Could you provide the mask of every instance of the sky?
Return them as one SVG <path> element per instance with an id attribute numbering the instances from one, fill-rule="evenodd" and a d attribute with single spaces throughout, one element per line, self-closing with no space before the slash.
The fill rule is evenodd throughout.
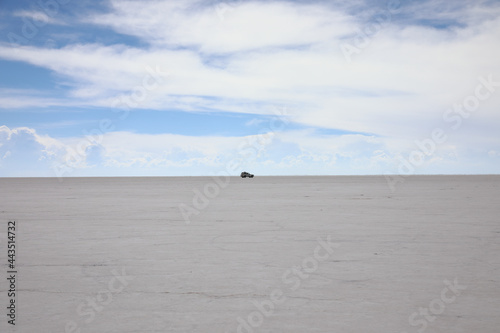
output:
<path id="1" fill-rule="evenodd" d="M 192 0 L 172 1 L 0 0 L 0 177 L 157 176 L 239 175 L 242 170 L 262 175 L 397 175 L 402 178 L 415 174 L 499 174 L 500 165 L 500 1 L 466 0 L 399 1 L 395 0 L 312 1 Z"/>

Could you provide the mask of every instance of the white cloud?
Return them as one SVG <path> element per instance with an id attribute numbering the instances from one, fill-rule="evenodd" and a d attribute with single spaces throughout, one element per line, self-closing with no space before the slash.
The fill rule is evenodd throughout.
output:
<path id="1" fill-rule="evenodd" d="M 43 93 L 29 89 L 4 89 L 0 88 L 0 108 L 9 110 L 13 109 L 33 107 L 38 107 L 42 108 L 50 106 L 56 106 L 72 104 L 78 104 L 61 98 L 53 98 L 43 95 Z"/>
<path id="2" fill-rule="evenodd" d="M 352 30 L 353 26 L 349 19 L 339 11 L 327 10 L 322 6 L 311 4 L 293 4 L 282 2 L 234 2 L 223 8 L 219 4 L 205 5 L 199 1 L 156 1 L 145 3 L 141 1 L 112 1 L 113 10 L 110 14 L 98 15 L 88 19 L 91 23 L 109 26 L 122 33 L 138 36 L 158 47 L 175 47 L 179 45 L 195 48 L 203 53 L 216 54 L 245 51 L 266 48 L 308 45 L 325 41 L 342 35 Z M 221 9 L 227 8 L 221 20 Z"/>
<path id="3" fill-rule="evenodd" d="M 4 156 L 0 162 L 0 175 L 4 176 L 23 175 L 33 175 L 47 172 L 51 153 L 49 151 L 54 147 L 51 147 L 52 139 L 42 137 L 36 134 L 36 131 L 30 128 L 22 127 L 11 129 L 6 126 L 0 126 L 0 156 Z"/>
<path id="4" fill-rule="evenodd" d="M 92 141 L 85 137 L 59 138 L 38 135 L 32 128 L 10 128 L 0 126 L 0 154 L 3 158 L 0 163 L 0 174 L 4 176 L 28 175 L 33 174 L 46 176 L 135 175 L 204 175 L 230 172 L 230 166 L 236 164 L 238 169 L 248 169 L 260 174 L 397 174 L 402 159 L 408 160 L 412 152 L 418 150 L 418 146 L 405 146 L 394 139 L 360 135 L 319 135 L 310 131 L 283 131 L 264 136 L 223 137 L 211 136 L 199 137 L 169 134 L 150 135 L 127 132 L 108 132 L 98 139 Z M 423 165 L 415 167 L 414 173 L 444 173 L 463 172 L 471 161 L 482 164 L 485 170 L 494 170 L 496 165 L 491 157 L 498 156 L 498 144 L 491 144 L 478 151 L 458 148 L 449 142 L 437 146 L 432 156 L 425 156 Z"/>
<path id="5" fill-rule="evenodd" d="M 500 43 L 500 9 L 486 1 L 468 2 L 431 1 L 406 5 L 393 14 L 390 21 L 348 63 L 338 45 L 352 42 L 351 37 L 364 27 L 367 21 L 385 8 L 368 8 L 355 15 L 362 2 L 345 5 L 339 3 L 273 2 L 250 1 L 229 3 L 224 7 L 199 1 L 127 1 L 111 1 L 110 13 L 80 18 L 83 22 L 111 28 L 120 33 L 132 35 L 147 43 L 149 47 L 91 44 L 73 44 L 57 49 L 0 45 L 0 58 L 22 61 L 49 69 L 58 74 L 57 78 L 71 86 L 70 93 L 60 98 L 48 97 L 29 91 L 0 91 L 0 102 L 4 108 L 23 108 L 31 106 L 99 106 L 114 107 L 127 105 L 136 109 L 236 112 L 273 115 L 272 105 L 286 105 L 293 108 L 289 119 L 303 125 L 364 133 L 359 136 L 322 136 L 315 133 L 296 133 L 300 143 L 284 134 L 279 140 L 296 147 L 303 153 L 289 155 L 289 162 L 297 164 L 301 160 L 335 163 L 343 157 L 357 159 L 355 151 L 363 151 L 363 158 L 371 158 L 366 163 L 390 164 L 397 154 L 413 149 L 415 139 L 426 139 L 434 127 L 442 127 L 459 148 L 472 150 L 478 142 L 486 141 L 483 147 L 493 147 L 498 138 L 500 89 L 480 104 L 480 108 L 464 121 L 459 131 L 452 130 L 443 119 L 446 110 L 474 93 L 480 76 L 494 75 L 495 81 L 500 81 Z M 217 165 L 230 150 L 227 146 L 233 138 L 193 138 L 168 134 L 163 137 L 134 137 L 129 133 L 109 133 L 106 137 L 108 143 L 96 154 L 110 165 L 160 165 L 168 163 L 171 150 L 185 155 L 182 163 Z M 417 24 L 421 20 L 451 23 L 447 30 Z M 165 74 L 157 81 L 146 68 L 157 68 Z M 451 148 L 442 146 L 444 160 Z M 150 140 L 161 140 L 158 145 Z M 144 146 L 136 146 L 144 140 Z"/>
<path id="6" fill-rule="evenodd" d="M 168 2 L 162 4 L 127 1 L 114 3 L 114 12 L 96 17 L 93 21 L 109 25 L 122 32 L 129 27 L 142 38 L 150 38 L 143 30 L 155 29 L 152 35 L 161 40 L 148 50 L 120 45 L 108 46 L 93 44 L 67 46 L 61 49 L 19 48 L 15 54 L 10 47 L 0 46 L 0 57 L 19 60 L 48 68 L 65 77 L 74 88 L 70 97 L 74 102 L 89 105 L 108 106 L 121 97 L 131 95 L 148 74 L 146 66 L 170 73 L 155 89 L 149 90 L 145 99 L 133 105 L 139 108 L 197 110 L 217 110 L 235 112 L 268 113 L 262 105 L 277 104 L 294 105 L 298 110 L 295 120 L 304 124 L 386 135 L 418 135 L 421 128 L 441 117 L 445 109 L 471 92 L 479 76 L 492 73 L 500 78 L 500 50 L 496 38 L 500 32 L 500 18 L 459 29 L 451 36 L 449 31 L 412 26 L 405 28 L 389 26 L 375 36 L 370 45 L 359 54 L 352 64 L 347 63 L 339 49 L 340 36 L 355 28 L 351 23 L 336 19 L 341 14 L 326 7 L 285 3 L 264 4 L 259 2 L 240 3 L 227 15 L 236 17 L 233 23 L 229 17 L 222 22 L 212 8 L 202 8 L 193 15 L 189 3 L 178 5 Z M 25 98 L 17 100 L 4 96 L 5 105 L 13 107 L 41 104 L 63 104 L 56 101 Z M 237 43 L 224 35 L 236 32 L 251 34 Z M 197 45 L 197 50 L 168 50 L 167 41 L 182 47 Z M 187 32 L 181 28 L 168 30 L 164 25 L 190 26 Z M 286 49 L 282 46 L 309 44 L 311 47 Z M 238 53 L 219 54 L 235 50 L 224 49 L 226 37 L 228 47 L 237 48 Z M 207 26 L 209 21 L 220 34 L 213 33 Z M 253 31 L 263 26 L 270 31 L 266 33 Z M 219 56 L 219 65 L 211 66 Z M 270 37 L 257 38 L 254 33 Z M 297 35 L 295 26 L 302 32 Z"/>

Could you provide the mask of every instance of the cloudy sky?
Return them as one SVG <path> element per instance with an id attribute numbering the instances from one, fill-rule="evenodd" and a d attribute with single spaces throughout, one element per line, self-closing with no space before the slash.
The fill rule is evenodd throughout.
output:
<path id="1" fill-rule="evenodd" d="M 500 173 L 500 2 L 479 0 L 383 1 L 354 0 L 306 1 L 197 0 L 167 1 L 112 0 L 108 1 L 45 0 L 37 1 L 0 0 L 0 176 L 188 176 L 238 173 L 244 170 L 261 175 L 413 174 L 475 174 Z"/>

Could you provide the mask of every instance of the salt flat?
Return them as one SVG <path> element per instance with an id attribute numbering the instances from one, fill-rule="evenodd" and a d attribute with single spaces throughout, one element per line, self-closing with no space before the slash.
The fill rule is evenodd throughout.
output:
<path id="1" fill-rule="evenodd" d="M 257 177 L 253 179 L 230 178 L 217 181 L 210 177 L 162 178 L 65 178 L 62 182 L 49 178 L 0 178 L 0 257 L 3 276 L 7 276 L 7 222 L 16 220 L 17 303 L 15 328 L 7 323 L 8 281 L 3 277 L 0 282 L 1 332 L 404 332 L 498 332 L 500 301 L 500 176 L 410 176 L 392 191 L 383 177 Z"/>

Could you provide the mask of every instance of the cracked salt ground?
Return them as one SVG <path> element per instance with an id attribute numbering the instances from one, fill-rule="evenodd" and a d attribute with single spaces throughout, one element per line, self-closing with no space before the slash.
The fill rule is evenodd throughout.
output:
<path id="1" fill-rule="evenodd" d="M 192 202 L 194 189 L 202 189 L 212 178 L 68 178 L 59 183 L 57 179 L 0 179 L 0 220 L 16 219 L 18 226 L 18 318 L 15 332 L 367 332 L 497 332 L 500 321 L 496 311 L 500 306 L 500 240 L 499 213 L 500 177 L 496 176 L 411 176 L 392 193 L 383 177 L 257 177 L 250 184 L 235 176 L 187 225 L 178 207 Z M 6 301 L 7 280 L 0 281 L 0 302 Z M 331 253 L 317 246 L 328 237 L 333 245 Z M 5 320 L 0 320 L 0 332 L 14 332 Z M 466 287 L 455 294 L 449 284 Z M 0 240 L 5 246 L 6 230 L 0 230 Z M 0 251 L 0 261 L 6 263 L 6 251 Z"/>

